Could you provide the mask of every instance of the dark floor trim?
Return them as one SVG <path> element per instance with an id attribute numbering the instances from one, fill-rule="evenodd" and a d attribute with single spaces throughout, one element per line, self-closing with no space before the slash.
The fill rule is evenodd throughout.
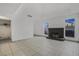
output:
<path id="1" fill-rule="evenodd" d="M 71 40 L 65 39 L 64 37 L 64 41 L 75 42 L 75 43 L 79 43 L 79 41 Z M 47 38 L 47 36 L 41 35 L 34 34 L 34 36 L 40 37 L 44 37 Z M 63 40 L 59 40 L 57 41 L 61 41 Z M 54 39 L 53 38 L 53 40 L 54 40 Z"/>
<path id="2" fill-rule="evenodd" d="M 76 42 L 74 43 L 79 43 L 79 41 L 71 40 L 65 39 L 65 41 Z"/>
<path id="3" fill-rule="evenodd" d="M 47 37 L 49 36 L 41 35 L 34 34 L 34 36 L 43 37 Z"/>

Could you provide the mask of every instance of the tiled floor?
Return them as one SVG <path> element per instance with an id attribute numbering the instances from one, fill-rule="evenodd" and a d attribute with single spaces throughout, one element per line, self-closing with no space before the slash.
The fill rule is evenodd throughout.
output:
<path id="1" fill-rule="evenodd" d="M 9 40 L 4 40 L 2 41 L 1 39 L 0 44 L 0 55 L 3 56 L 78 56 L 79 54 L 79 43 L 70 42 L 66 41 L 59 41 L 43 38 L 45 37 L 33 37 L 35 38 L 26 39 L 14 42 L 12 42 Z"/>

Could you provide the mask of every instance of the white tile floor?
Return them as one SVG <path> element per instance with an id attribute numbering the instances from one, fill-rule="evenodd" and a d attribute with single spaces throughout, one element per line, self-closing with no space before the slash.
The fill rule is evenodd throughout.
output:
<path id="1" fill-rule="evenodd" d="M 79 54 L 79 43 L 70 42 L 66 41 L 59 41 L 43 38 L 45 37 L 33 37 L 35 38 L 26 39 L 14 42 L 9 41 L 11 40 L 6 40 L 0 41 L 0 55 L 5 56 L 11 56 L 9 55 L 14 56 L 78 56 Z"/>

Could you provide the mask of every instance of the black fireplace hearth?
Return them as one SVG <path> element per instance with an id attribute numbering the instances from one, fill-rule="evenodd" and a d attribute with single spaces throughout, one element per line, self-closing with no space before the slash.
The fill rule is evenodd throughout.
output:
<path id="1" fill-rule="evenodd" d="M 63 42 L 64 38 L 64 28 L 48 28 L 49 34 L 48 33 L 48 38 L 58 40 L 62 40 Z"/>

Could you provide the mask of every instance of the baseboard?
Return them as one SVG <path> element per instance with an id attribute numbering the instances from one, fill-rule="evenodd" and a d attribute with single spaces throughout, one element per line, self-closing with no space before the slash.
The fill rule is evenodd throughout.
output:
<path id="1" fill-rule="evenodd" d="M 48 37 L 48 35 L 44 35 L 34 34 L 34 36 L 43 37 Z"/>

